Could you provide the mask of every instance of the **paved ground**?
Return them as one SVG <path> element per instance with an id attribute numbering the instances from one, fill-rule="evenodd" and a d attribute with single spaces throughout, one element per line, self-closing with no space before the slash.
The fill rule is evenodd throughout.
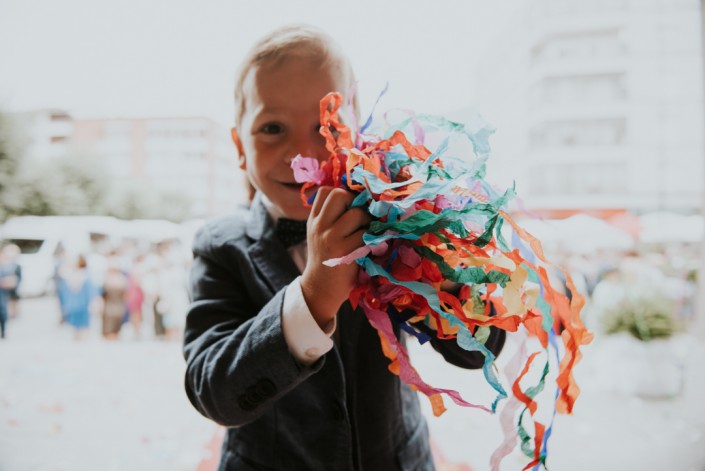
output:
<path id="1" fill-rule="evenodd" d="M 9 324 L 9 338 L 0 342 L 0 471 L 212 471 L 214 462 L 207 460 L 218 447 L 219 429 L 196 413 L 185 398 L 182 385 L 183 364 L 179 344 L 149 340 L 135 341 L 128 330 L 120 342 L 105 342 L 95 333 L 84 342 L 74 342 L 70 330 L 57 324 L 56 306 L 50 298 L 24 300 L 22 316 Z M 705 471 L 705 407 L 701 403 L 705 386 L 705 345 L 683 336 L 675 354 L 681 359 L 682 384 L 679 388 L 669 363 L 659 364 L 662 353 L 648 367 L 657 381 L 639 386 L 640 393 L 676 386 L 674 398 L 646 399 L 636 395 L 644 354 L 625 337 L 603 339 L 585 350 L 585 360 L 578 366 L 578 378 L 583 390 L 573 416 L 557 416 L 548 461 L 551 471 L 605 470 L 624 471 L 636 470 Z M 488 458 L 501 440 L 498 417 L 448 404 L 449 411 L 440 418 L 429 417 L 435 449 L 445 458 L 442 470 L 489 470 Z M 479 373 L 460 370 L 441 362 L 435 353 L 425 348 L 412 348 L 412 355 L 424 378 L 435 386 L 457 388 L 472 402 L 488 402 L 492 396 Z M 505 460 L 501 470 L 519 470 L 528 462 L 517 450 Z M 512 352 L 511 344 L 500 358 L 500 370 Z"/>
<path id="2" fill-rule="evenodd" d="M 657 345 L 657 352 L 643 351 L 645 345 L 627 336 L 610 336 L 596 341 L 585 348 L 583 361 L 576 367 L 576 377 L 582 390 L 573 415 L 557 415 L 549 445 L 548 467 L 552 471 L 704 471 L 705 464 L 705 345 L 687 336 L 680 336 L 677 346 Z M 450 401 L 445 401 L 449 410 L 440 418 L 428 418 L 432 436 L 448 461 L 469 463 L 474 471 L 490 470 L 489 457 L 503 438 L 498 416 L 456 406 Z M 413 360 L 427 382 L 437 387 L 448 387 L 459 390 L 470 402 L 490 404 L 494 395 L 479 372 L 468 372 L 440 362 L 432 350 L 412 348 Z M 504 460 L 501 470 L 520 470 L 529 462 L 518 449 Z M 498 359 L 500 372 L 514 349 L 510 344 Z M 430 409 L 426 402 L 422 403 L 430 417 Z M 660 393 L 666 397 L 646 397 Z"/>
<path id="3" fill-rule="evenodd" d="M 24 300 L 21 317 L 11 322 L 8 329 L 8 338 L 0 343 L 0 471 L 126 471 L 155 470 L 194 471 L 207 454 L 206 446 L 216 427 L 194 411 L 183 393 L 182 378 L 184 367 L 178 344 L 152 340 L 104 342 L 95 331 L 86 341 L 74 342 L 69 328 L 58 325 L 56 307 L 51 298 Z"/>

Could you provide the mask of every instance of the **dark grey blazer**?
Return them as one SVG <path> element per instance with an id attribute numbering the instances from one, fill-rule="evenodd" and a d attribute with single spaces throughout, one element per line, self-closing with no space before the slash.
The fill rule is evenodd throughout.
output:
<path id="1" fill-rule="evenodd" d="M 386 369 L 389 363 L 382 353 L 378 336 L 361 312 L 355 312 L 347 302 L 339 312 L 335 347 L 311 366 L 301 365 L 289 352 L 282 332 L 281 315 L 284 289 L 299 273 L 285 248 L 274 236 L 272 220 L 257 199 L 252 209 L 208 224 L 198 233 L 194 245 L 194 262 L 191 275 L 191 305 L 186 324 L 184 350 L 187 363 L 186 392 L 191 402 L 203 415 L 228 428 L 219 470 L 433 470 L 426 423 L 420 412 L 417 394 Z M 481 356 L 463 351 L 455 343 L 435 340 L 432 345 L 449 361 L 465 368 L 479 368 L 482 364 Z M 504 331 L 492 332 L 487 345 L 497 353 L 504 343 Z"/>

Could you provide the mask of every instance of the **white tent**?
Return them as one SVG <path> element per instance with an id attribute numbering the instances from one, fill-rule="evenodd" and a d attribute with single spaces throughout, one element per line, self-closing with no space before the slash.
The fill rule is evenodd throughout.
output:
<path id="1" fill-rule="evenodd" d="M 182 236 L 183 230 L 180 225 L 166 220 L 154 219 L 135 219 L 137 220 L 122 221 L 120 229 L 120 234 L 123 238 L 127 238 L 140 240 L 144 240 L 155 243 L 170 240 L 180 240 Z"/>
<path id="2" fill-rule="evenodd" d="M 641 227 L 640 234 L 640 241 L 647 243 L 690 242 L 697 242 L 703 239 L 705 235 L 705 222 L 702 216 L 698 215 L 686 215 L 669 212 L 655 212 L 643 215 L 639 217 L 639 223 Z"/>
<path id="3" fill-rule="evenodd" d="M 564 219 L 526 219 L 518 221 L 519 225 L 540 240 L 545 250 L 562 250 L 574 253 L 589 253 L 601 249 L 608 249 L 627 250 L 634 247 L 635 242 L 631 236 L 624 231 L 613 226 L 601 219 L 583 214 L 577 214 Z"/>

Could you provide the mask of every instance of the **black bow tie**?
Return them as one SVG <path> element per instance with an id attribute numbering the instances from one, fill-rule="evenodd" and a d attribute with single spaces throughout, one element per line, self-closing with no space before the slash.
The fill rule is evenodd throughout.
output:
<path id="1" fill-rule="evenodd" d="M 279 218 L 275 228 L 275 235 L 283 244 L 287 248 L 300 243 L 306 240 L 306 220 L 301 221 L 284 218 Z"/>

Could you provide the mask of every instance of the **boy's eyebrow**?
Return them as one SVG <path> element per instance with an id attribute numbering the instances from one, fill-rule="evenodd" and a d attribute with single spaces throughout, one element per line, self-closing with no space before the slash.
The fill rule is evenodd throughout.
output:
<path id="1" fill-rule="evenodd" d="M 254 112 L 254 116 L 259 117 L 276 114 L 285 113 L 291 113 L 293 110 L 291 108 L 284 105 L 282 106 L 278 106 L 267 106 L 255 109 Z M 317 107 L 312 107 L 312 110 L 317 110 Z"/>
<path id="2" fill-rule="evenodd" d="M 259 117 L 268 115 L 273 114 L 278 114 L 287 110 L 285 106 L 267 106 L 263 107 L 259 107 L 253 110 L 254 116 Z"/>
<path id="3" fill-rule="evenodd" d="M 284 108 L 284 107 L 276 107 L 267 106 L 269 107 L 264 107 L 260 109 L 258 114 L 278 113 L 279 112 L 285 109 Z"/>

